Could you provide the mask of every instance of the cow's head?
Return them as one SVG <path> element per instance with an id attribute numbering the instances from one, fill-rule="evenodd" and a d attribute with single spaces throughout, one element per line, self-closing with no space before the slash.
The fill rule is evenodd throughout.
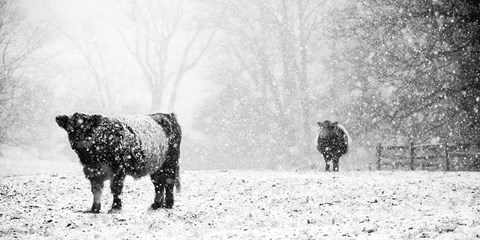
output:
<path id="1" fill-rule="evenodd" d="M 62 115 L 57 116 L 56 119 L 57 124 L 67 132 L 72 148 L 76 150 L 88 150 L 91 146 L 93 142 L 92 139 L 94 131 L 100 124 L 103 118 L 101 115 L 89 115 L 81 113 L 74 113 L 72 116 Z"/>
<path id="2" fill-rule="evenodd" d="M 328 120 L 326 120 L 322 122 L 317 122 L 320 128 L 319 131 L 319 138 L 324 138 L 330 136 L 336 132 L 336 129 L 338 129 L 338 122 L 331 122 Z"/>
<path id="3" fill-rule="evenodd" d="M 316 123 L 320 126 L 321 129 L 332 130 L 336 128 L 338 126 L 338 122 L 331 122 L 328 120 L 324 120 L 326 121 Z"/>

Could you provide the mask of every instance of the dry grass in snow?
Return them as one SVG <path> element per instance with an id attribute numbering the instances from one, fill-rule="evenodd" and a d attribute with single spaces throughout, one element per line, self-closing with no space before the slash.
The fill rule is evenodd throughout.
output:
<path id="1" fill-rule="evenodd" d="M 0 179 L 0 238 L 61 239 L 218 239 L 413 239 L 427 238 L 434 239 L 474 239 L 480 237 L 480 174 L 471 172 L 341 172 L 337 173 L 309 172 L 304 173 L 265 171 L 182 171 L 182 193 L 176 195 L 176 204 L 172 210 L 160 210 L 154 211 L 147 209 L 153 200 L 153 186 L 148 177 L 137 181 L 127 177 L 124 190 L 124 210 L 115 214 L 106 213 L 112 203 L 109 188 L 105 190 L 101 214 L 90 214 L 81 212 L 90 208 L 92 198 L 88 182 L 81 174 L 49 175 L 5 177 Z"/>

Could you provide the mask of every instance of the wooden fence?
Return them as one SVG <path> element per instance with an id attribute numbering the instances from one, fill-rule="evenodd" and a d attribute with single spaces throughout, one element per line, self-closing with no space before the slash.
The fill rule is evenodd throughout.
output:
<path id="1" fill-rule="evenodd" d="M 467 143 L 445 144 L 424 144 L 416 145 L 410 142 L 409 146 L 391 146 L 378 144 L 377 149 L 377 170 L 394 169 L 406 169 L 415 170 L 419 168 L 423 170 L 465 171 L 463 170 L 474 171 L 480 171 L 480 151 L 472 144 Z"/>

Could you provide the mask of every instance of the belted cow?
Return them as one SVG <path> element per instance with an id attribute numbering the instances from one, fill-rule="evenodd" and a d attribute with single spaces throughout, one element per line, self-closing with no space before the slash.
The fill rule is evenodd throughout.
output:
<path id="1" fill-rule="evenodd" d="M 56 121 L 60 127 L 66 130 L 71 147 L 77 154 L 82 165 L 85 176 L 90 180 L 93 197 L 93 202 L 90 212 L 99 213 L 101 206 L 101 198 L 104 181 L 110 180 L 110 188 L 113 195 L 113 202 L 110 212 L 120 210 L 122 206 L 121 196 L 126 174 L 138 179 L 149 174 L 154 185 L 155 191 L 155 197 L 151 209 L 166 208 L 171 208 L 174 204 L 173 188 L 176 183 L 179 190 L 179 168 L 178 163 L 182 133 L 175 114 L 157 113 L 144 116 L 114 117 L 106 117 L 99 115 L 91 115 L 76 113 L 71 116 L 62 115 L 56 117 Z"/>
<path id="2" fill-rule="evenodd" d="M 319 127 L 320 127 L 317 139 L 317 149 L 323 156 L 325 160 L 326 164 L 325 171 L 330 171 L 330 167 L 329 162 L 332 161 L 333 163 L 333 171 L 338 171 L 339 167 L 339 158 L 343 155 L 348 152 L 349 138 L 348 133 L 345 128 L 336 122 L 331 122 L 327 120 L 323 122 L 318 122 Z"/>

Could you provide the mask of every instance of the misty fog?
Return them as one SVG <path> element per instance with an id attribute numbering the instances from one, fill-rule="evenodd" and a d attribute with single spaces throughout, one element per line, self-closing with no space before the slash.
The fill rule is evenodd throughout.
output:
<path id="1" fill-rule="evenodd" d="M 93 0 L 26 0 L 16 1 L 0 0 L 0 49 L 2 72 L 0 87 L 0 168 L 3 174 L 43 173 L 59 169 L 81 171 L 77 157 L 70 147 L 66 133 L 55 122 L 55 116 L 79 112 L 109 116 L 142 115 L 158 112 L 175 112 L 184 131 L 180 164 L 182 169 L 280 169 L 291 170 L 312 165 L 324 166 L 324 159 L 316 150 L 317 122 L 326 120 L 337 121 L 347 128 L 352 139 L 349 154 L 340 160 L 341 170 L 365 170 L 374 168 L 376 163 L 375 149 L 378 144 L 396 145 L 469 142 L 477 150 L 480 143 L 480 38 L 479 5 L 474 1 L 446 0 L 439 1 L 341 0 L 287 0 L 279 1 L 257 0 L 157 0 L 135 1 Z"/>

